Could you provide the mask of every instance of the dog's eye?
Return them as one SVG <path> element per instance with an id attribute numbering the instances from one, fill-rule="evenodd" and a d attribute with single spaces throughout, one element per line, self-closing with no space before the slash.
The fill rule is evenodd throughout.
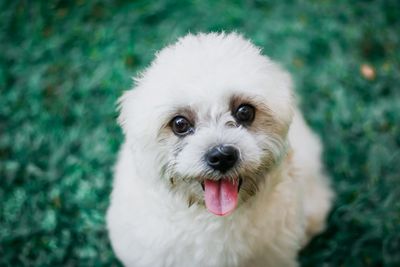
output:
<path id="1" fill-rule="evenodd" d="M 252 106 L 248 104 L 241 104 L 236 110 L 234 115 L 238 123 L 244 124 L 248 124 L 252 122 L 254 120 L 255 116 L 255 108 Z"/>
<path id="2" fill-rule="evenodd" d="M 174 133 L 179 136 L 183 136 L 189 134 L 193 132 L 193 127 L 191 124 L 185 117 L 181 116 L 177 116 L 171 120 L 171 127 Z"/>

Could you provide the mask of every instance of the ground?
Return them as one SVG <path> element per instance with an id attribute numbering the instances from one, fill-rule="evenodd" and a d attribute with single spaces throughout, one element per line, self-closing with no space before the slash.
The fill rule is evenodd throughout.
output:
<path id="1" fill-rule="evenodd" d="M 0 266 L 119 266 L 105 232 L 104 219 L 111 188 L 113 164 L 123 135 L 116 124 L 116 100 L 132 83 L 131 77 L 141 71 L 151 60 L 156 51 L 188 32 L 237 30 L 263 48 L 263 52 L 280 63 L 292 73 L 307 121 L 321 137 L 325 146 L 324 161 L 337 195 L 326 231 L 312 242 L 300 255 L 302 266 L 400 266 L 400 31 L 400 1 L 360 1 L 329 0 L 317 1 L 159 1 L 14 1 L 0 0 Z"/>

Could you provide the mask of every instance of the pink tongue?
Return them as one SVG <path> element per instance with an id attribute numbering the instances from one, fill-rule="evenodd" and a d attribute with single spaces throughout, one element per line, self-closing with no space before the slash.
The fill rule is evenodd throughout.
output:
<path id="1" fill-rule="evenodd" d="M 237 204 L 238 194 L 238 182 L 233 182 L 227 179 L 221 179 L 217 181 L 211 180 L 205 180 L 204 184 L 205 188 L 205 203 L 208 210 L 216 215 L 223 216 L 228 214 L 232 212 L 235 208 Z"/>

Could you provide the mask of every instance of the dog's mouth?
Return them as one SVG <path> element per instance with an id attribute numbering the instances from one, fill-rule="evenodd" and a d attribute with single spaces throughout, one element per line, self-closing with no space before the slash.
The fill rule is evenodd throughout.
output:
<path id="1" fill-rule="evenodd" d="M 236 208 L 238 201 L 238 193 L 240 189 L 242 182 L 242 178 L 235 179 L 221 178 L 223 179 L 216 180 L 206 179 L 200 183 L 204 191 L 205 203 L 207 210 L 218 216 L 224 216 L 230 214 Z"/>

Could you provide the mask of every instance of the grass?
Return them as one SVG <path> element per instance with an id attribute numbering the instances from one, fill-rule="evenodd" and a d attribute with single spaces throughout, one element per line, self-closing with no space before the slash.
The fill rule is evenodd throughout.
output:
<path id="1" fill-rule="evenodd" d="M 104 225 L 104 217 L 112 182 L 112 167 L 123 136 L 116 124 L 115 102 L 122 92 L 131 86 L 131 77 L 147 65 L 157 50 L 188 32 L 234 30 L 241 32 L 263 48 L 264 53 L 278 61 L 293 74 L 299 96 L 303 99 L 301 106 L 309 123 L 322 138 L 325 146 L 324 161 L 338 195 L 326 232 L 314 240 L 299 256 L 303 266 L 400 266 L 400 18 L 400 1 L 358 1 L 288 1 L 102 1 L 88 0 L 66 1 L 12 1 L 0 0 L 0 266 L 119 266 L 110 247 Z"/>

